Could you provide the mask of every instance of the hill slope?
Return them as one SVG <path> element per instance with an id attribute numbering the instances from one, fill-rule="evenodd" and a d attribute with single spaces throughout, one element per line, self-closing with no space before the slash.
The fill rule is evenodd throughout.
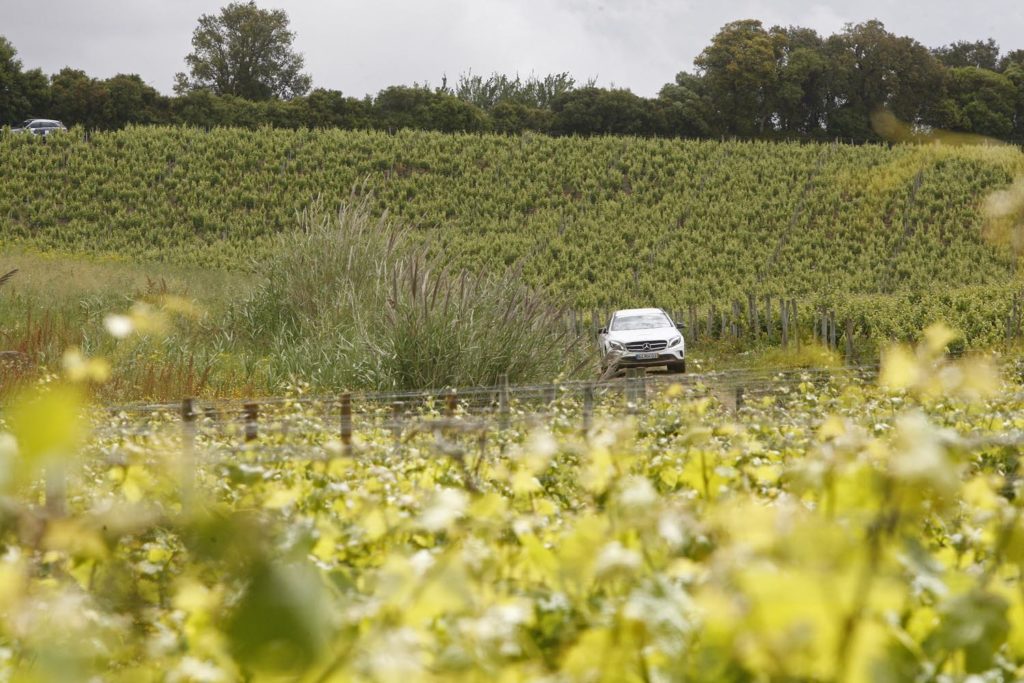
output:
<path id="1" fill-rule="evenodd" d="M 745 296 L 747 292 L 802 297 L 837 291 L 853 294 L 926 292 L 1009 282 L 1014 259 L 1007 249 L 985 241 L 978 209 L 980 199 L 1024 170 L 1017 148 L 888 147 L 599 138 L 591 139 L 365 132 L 155 128 L 137 128 L 109 134 L 74 134 L 42 140 L 10 135 L 0 138 L 0 239 L 3 245 L 246 268 L 267 252 L 271 234 L 296 226 L 294 215 L 319 197 L 330 206 L 344 200 L 355 186 L 374 194 L 376 206 L 413 224 L 420 239 L 450 256 L 454 266 L 490 269 L 522 263 L 524 277 L 578 307 L 613 306 L 652 301 L 675 308 Z"/>

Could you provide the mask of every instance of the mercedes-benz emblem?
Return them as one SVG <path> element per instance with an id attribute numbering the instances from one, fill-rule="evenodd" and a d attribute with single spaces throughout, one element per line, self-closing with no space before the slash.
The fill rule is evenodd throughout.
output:
<path id="1" fill-rule="evenodd" d="M 645 351 L 649 351 L 651 347 L 649 343 L 644 343 L 642 349 Z"/>

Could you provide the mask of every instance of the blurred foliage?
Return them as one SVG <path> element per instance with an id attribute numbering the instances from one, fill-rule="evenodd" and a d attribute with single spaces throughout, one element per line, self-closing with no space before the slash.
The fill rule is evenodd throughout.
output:
<path id="1" fill-rule="evenodd" d="M 543 419 L 490 426 L 490 438 L 412 429 L 400 440 L 362 420 L 353 452 L 342 451 L 333 415 L 301 400 L 302 387 L 269 408 L 263 419 L 294 426 L 267 430 L 243 447 L 238 429 L 204 425 L 192 455 L 200 496 L 181 498 L 181 426 L 171 415 L 154 415 L 145 431 L 128 415 L 86 411 L 95 432 L 79 445 L 46 434 L 78 434 L 78 411 L 52 411 L 49 423 L 30 418 L 77 386 L 70 374 L 50 380 L 3 412 L 0 583 L 0 668 L 10 680 L 406 680 L 816 680 L 820 681 L 1015 680 L 1024 675 L 1023 536 L 1018 458 L 1022 391 L 982 358 L 949 360 L 945 353 L 957 333 L 934 324 L 919 345 L 887 352 L 880 387 L 843 374 L 809 376 L 728 412 L 702 386 L 670 386 L 629 412 L 616 391 L 598 398 L 593 430 L 580 435 L 580 407 L 571 392 L 558 396 Z M 15 476 L 32 452 L 61 452 L 67 467 L 67 513 L 45 512 L 33 477 Z M 426 405 L 416 418 L 427 424 L 439 415 Z"/>

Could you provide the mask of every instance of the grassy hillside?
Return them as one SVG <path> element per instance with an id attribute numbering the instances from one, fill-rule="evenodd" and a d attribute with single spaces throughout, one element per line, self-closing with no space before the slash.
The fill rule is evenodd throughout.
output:
<path id="1" fill-rule="evenodd" d="M 375 211 L 389 211 L 416 226 L 416 236 L 458 267 L 491 270 L 521 262 L 527 283 L 543 286 L 567 303 L 583 308 L 655 301 L 667 308 L 724 301 L 750 293 L 806 297 L 830 291 L 857 294 L 929 292 L 1008 282 L 1015 260 L 1007 249 L 983 239 L 979 200 L 1023 170 L 1022 155 L 1014 148 L 895 147 L 647 140 L 624 138 L 574 139 L 365 132 L 140 128 L 107 134 L 72 134 L 45 141 L 15 136 L 0 137 L 0 237 L 4 245 L 246 269 L 269 250 L 274 233 L 295 228 L 295 214 L 319 196 L 330 206 L 345 200 L 355 186 L 374 195 Z"/>

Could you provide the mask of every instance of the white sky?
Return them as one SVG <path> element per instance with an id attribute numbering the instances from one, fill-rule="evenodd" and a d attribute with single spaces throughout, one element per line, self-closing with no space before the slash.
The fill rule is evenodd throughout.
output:
<path id="1" fill-rule="evenodd" d="M 597 0 L 256 0 L 260 7 L 285 9 L 315 87 L 332 88 L 357 98 L 390 85 L 428 82 L 437 86 L 445 73 L 453 85 L 461 72 L 544 74 L 568 71 L 580 82 L 594 76 L 599 85 L 626 87 L 641 95 L 652 96 L 680 70 L 693 70 L 692 61 L 725 22 L 746 18 L 761 19 L 767 27 L 774 24 L 807 26 L 825 35 L 840 31 L 845 23 L 878 18 L 894 33 L 911 36 L 931 48 L 958 40 L 996 39 L 1004 51 L 1024 48 L 1024 0 Z M 70 65 L 100 79 L 119 73 L 136 73 L 160 91 L 170 94 L 174 73 L 185 70 L 184 57 L 191 49 L 190 37 L 200 14 L 217 12 L 228 0 L 49 0 L 43 4 L 17 0 L 0 0 L 0 33 L 13 43 L 25 68 L 42 68 L 48 75 Z"/>

